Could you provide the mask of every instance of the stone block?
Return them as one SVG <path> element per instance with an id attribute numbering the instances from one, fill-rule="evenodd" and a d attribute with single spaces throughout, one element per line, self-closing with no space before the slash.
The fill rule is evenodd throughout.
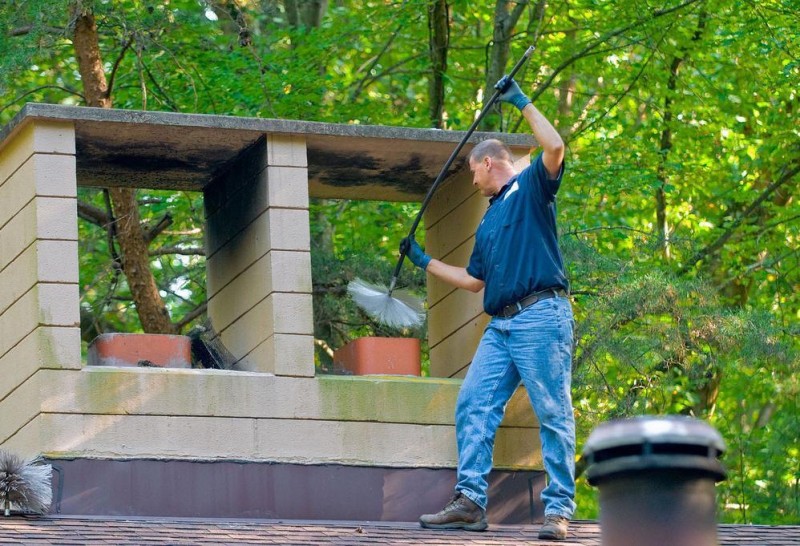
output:
<path id="1" fill-rule="evenodd" d="M 226 284 L 220 285 L 217 274 L 220 270 L 219 263 L 215 260 L 210 269 L 208 287 L 209 300 L 218 298 L 226 302 L 226 307 L 247 308 L 274 291 L 310 293 L 312 289 L 310 256 L 310 252 L 286 251 L 275 250 L 268 253 L 246 268 Z M 228 323 L 230 319 L 222 319 Z"/>
<path id="2" fill-rule="evenodd" d="M 444 338 L 451 335 L 460 328 L 483 313 L 482 292 L 474 293 L 464 290 L 455 290 L 428 310 L 429 317 L 428 334 L 429 344 L 436 345 Z"/>
<path id="3" fill-rule="evenodd" d="M 336 421 L 258 420 L 256 424 L 256 447 L 259 459 L 306 464 L 326 463 L 413 467 L 448 467 L 456 465 L 455 433 L 453 427 L 441 426 Z"/>
<path id="4" fill-rule="evenodd" d="M 313 336 L 298 334 L 274 334 L 260 344 L 237 363 L 236 369 L 257 372 L 271 373 L 280 376 L 303 377 L 314 377 L 315 373 Z"/>
<path id="5" fill-rule="evenodd" d="M 466 166 L 465 168 L 443 182 L 434 194 L 425 213 L 426 217 L 426 226 L 432 226 L 442 218 L 456 209 L 466 201 L 476 196 L 480 196 L 479 191 L 472 185 L 472 175 Z"/>
<path id="6" fill-rule="evenodd" d="M 470 237 L 467 241 L 457 247 L 447 254 L 441 254 L 435 239 L 428 238 L 426 250 L 429 254 L 451 265 L 467 268 L 474 244 L 474 237 Z M 457 289 L 448 283 L 440 280 L 431 275 L 427 275 L 427 300 L 430 308 L 448 295 Z"/>
<path id="7" fill-rule="evenodd" d="M 78 240 L 77 214 L 77 200 L 73 198 L 62 198 L 42 197 L 35 200 L 37 212 L 37 236 L 41 239 L 70 240 Z"/>
<path id="8" fill-rule="evenodd" d="M 4 355 L 11 348 L 22 340 L 39 326 L 62 326 L 73 327 L 79 325 L 78 292 L 78 285 L 68 284 L 38 284 L 32 288 L 10 306 L 6 310 L 0 317 L 0 355 Z"/>
<path id="9" fill-rule="evenodd" d="M 0 400 L 0 413 L 3 417 L 0 421 L 0 445 L 2 445 L 23 426 L 39 414 L 41 406 L 40 377 L 36 373 L 28 377 L 6 396 Z"/>
<path id="10" fill-rule="evenodd" d="M 81 369 L 80 343 L 80 328 L 50 327 L 38 327 L 11 348 L 0 357 L 0 401 L 40 369 Z"/>
<path id="11" fill-rule="evenodd" d="M 297 294 L 273 293 L 254 306 L 230 324 L 217 324 L 213 308 L 209 310 L 214 324 L 221 336 L 222 341 L 237 359 L 242 358 L 275 333 L 288 334 L 313 335 L 313 317 L 312 300 L 310 294 Z"/>
<path id="12" fill-rule="evenodd" d="M 0 225 L 4 224 L 28 204 L 35 196 L 60 197 L 76 198 L 77 189 L 75 167 L 75 158 L 71 156 L 60 156 L 35 154 L 6 180 L 0 184 Z"/>
<path id="13" fill-rule="evenodd" d="M 12 139 L 5 141 L 0 151 L 0 182 L 4 181 L 35 153 L 73 155 L 75 154 L 75 136 L 73 123 L 68 121 L 44 120 L 37 120 L 23 126 Z"/>
<path id="14" fill-rule="evenodd" d="M 264 342 L 274 355 L 274 374 L 282 376 L 305 377 L 311 377 L 315 376 L 314 353 L 314 340 L 313 335 L 276 333 Z"/>
<path id="15" fill-rule="evenodd" d="M 23 209 L 13 216 L 5 223 L 0 225 L 0 270 L 4 269 L 22 253 L 25 249 L 33 244 L 37 237 L 37 232 L 36 209 L 35 202 L 31 200 Z"/>
<path id="16" fill-rule="evenodd" d="M 442 217 L 435 223 L 431 225 L 426 222 L 426 240 L 429 246 L 441 256 L 446 255 L 473 237 L 476 230 L 487 208 L 487 200 L 478 194 L 464 202 L 454 210 Z"/>
<path id="17" fill-rule="evenodd" d="M 56 457 L 80 453 L 86 457 L 107 458 L 226 459 L 253 459 L 257 455 L 254 445 L 254 419 L 223 419 L 209 416 L 195 417 L 145 415 L 42 414 L 41 427 L 44 452 Z"/>
<path id="18" fill-rule="evenodd" d="M 266 179 L 265 172 L 267 165 L 267 159 L 266 138 L 261 138 L 240 153 L 236 159 L 232 161 L 228 169 L 216 176 L 214 180 L 204 188 L 204 206 L 207 219 L 215 214 L 222 208 L 229 205 L 231 201 L 240 200 L 246 195 L 254 192 L 254 186 L 264 185 Z"/>
<path id="19" fill-rule="evenodd" d="M 306 145 L 304 136 L 297 135 L 269 134 L 267 136 L 268 164 L 272 166 L 308 167 Z"/>
<path id="20" fill-rule="evenodd" d="M 247 256 L 252 256 L 252 261 L 270 249 L 289 250 L 310 250 L 310 232 L 308 211 L 299 209 L 284 209 L 277 208 L 266 210 L 254 219 L 251 223 L 241 226 L 235 223 L 225 225 L 225 218 L 217 216 L 207 224 L 206 242 L 208 257 L 212 257 L 223 248 L 228 245 L 233 245 L 228 254 L 235 253 L 240 250 L 242 245 L 253 244 L 265 251 L 258 254 L 257 250 L 248 251 Z"/>
<path id="21" fill-rule="evenodd" d="M 270 209 L 267 214 L 269 219 L 269 244 L 271 249 L 306 251 L 310 250 L 310 221 L 308 211 L 299 209 Z"/>
<path id="22" fill-rule="evenodd" d="M 468 322 L 452 334 L 444 338 L 437 343 L 430 346 L 430 375 L 436 377 L 463 377 L 467 367 L 471 361 L 478 346 L 483 330 L 489 319 L 487 315 L 482 314 Z"/>
<path id="23" fill-rule="evenodd" d="M 307 167 L 277 166 L 268 166 L 267 171 L 267 183 L 270 206 L 275 207 L 309 209 L 309 188 Z"/>
<path id="24" fill-rule="evenodd" d="M 207 283 L 209 293 L 216 293 L 237 276 L 270 251 L 269 243 L 267 218 L 264 214 L 243 231 L 238 233 L 223 246 L 211 252 L 210 247 L 206 247 L 208 251 L 206 263 L 207 267 Z"/>

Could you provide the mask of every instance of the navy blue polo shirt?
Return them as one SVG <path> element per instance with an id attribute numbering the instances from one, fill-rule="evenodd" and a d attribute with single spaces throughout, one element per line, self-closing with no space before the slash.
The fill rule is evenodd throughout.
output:
<path id="1" fill-rule="evenodd" d="M 557 179 L 550 181 L 540 153 L 530 166 L 514 177 L 490 200 L 489 207 L 477 229 L 474 246 L 467 270 L 470 275 L 485 282 L 484 309 L 489 315 L 495 315 L 504 307 L 518 301 L 529 294 L 550 288 L 569 288 L 558 243 L 555 196 L 560 186 L 564 171 L 563 164 Z"/>

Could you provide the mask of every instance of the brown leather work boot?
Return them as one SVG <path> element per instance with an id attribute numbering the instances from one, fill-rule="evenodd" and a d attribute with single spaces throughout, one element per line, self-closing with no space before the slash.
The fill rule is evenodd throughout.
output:
<path id="1" fill-rule="evenodd" d="M 421 516 L 419 520 L 420 524 L 423 528 L 436 529 L 462 529 L 470 531 L 484 531 L 488 526 L 485 510 L 480 507 L 461 493 L 457 493 L 440 512 L 433 514 L 426 514 Z"/>
<path id="2" fill-rule="evenodd" d="M 569 521 L 566 517 L 555 515 L 546 515 L 544 523 L 540 529 L 538 536 L 539 539 L 562 540 L 566 538 L 568 529 Z"/>

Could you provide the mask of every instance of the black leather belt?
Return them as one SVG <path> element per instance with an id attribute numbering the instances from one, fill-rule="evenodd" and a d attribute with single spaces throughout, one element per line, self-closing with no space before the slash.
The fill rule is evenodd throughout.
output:
<path id="1" fill-rule="evenodd" d="M 533 293 L 523 298 L 517 302 L 506 306 L 498 312 L 496 316 L 504 318 L 508 318 L 512 317 L 524 309 L 538 302 L 538 301 L 555 297 L 568 297 L 568 292 L 561 288 L 551 288 L 545 290 Z"/>

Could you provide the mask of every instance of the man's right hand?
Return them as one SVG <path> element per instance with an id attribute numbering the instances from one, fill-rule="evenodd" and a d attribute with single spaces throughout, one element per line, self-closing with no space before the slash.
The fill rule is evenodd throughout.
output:
<path id="1" fill-rule="evenodd" d="M 426 269 L 432 258 L 424 252 L 424 251 L 413 237 L 407 237 L 402 240 L 400 244 L 400 252 L 405 254 L 414 265 L 424 270 Z"/>

